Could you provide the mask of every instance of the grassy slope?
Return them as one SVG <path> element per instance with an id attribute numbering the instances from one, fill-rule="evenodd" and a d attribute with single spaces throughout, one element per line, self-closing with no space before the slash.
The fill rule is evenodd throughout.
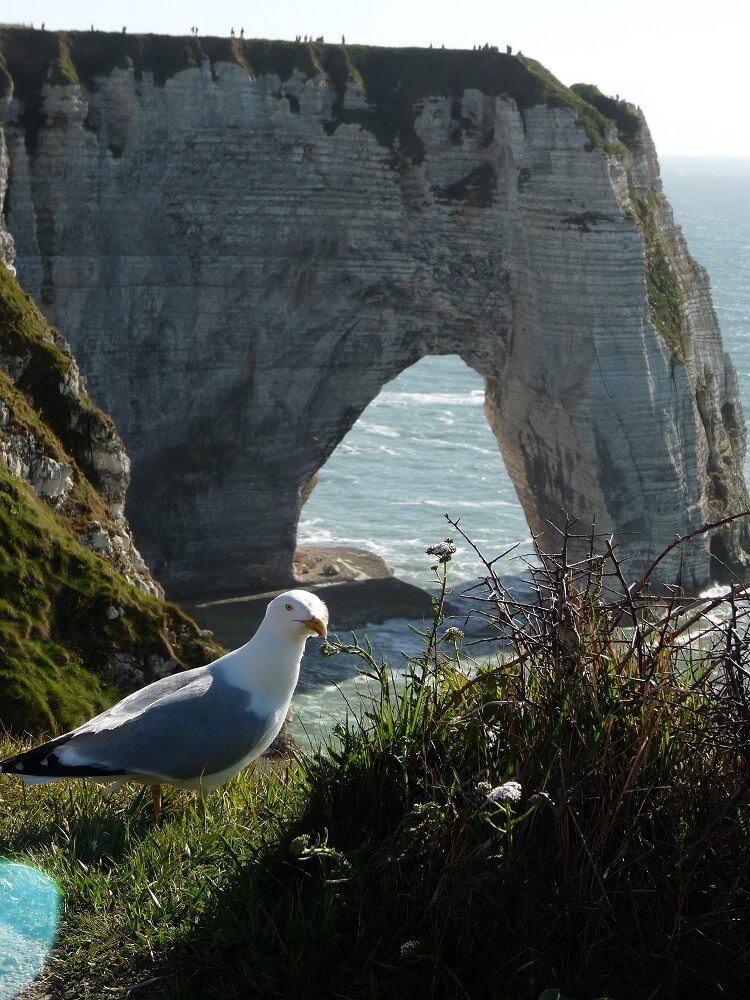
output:
<path id="1" fill-rule="evenodd" d="M 142 659 L 151 654 L 166 658 L 173 656 L 184 666 L 195 666 L 210 660 L 219 648 L 201 637 L 195 624 L 175 606 L 150 597 L 130 585 L 102 557 L 79 545 L 78 534 L 94 520 L 106 525 L 109 518 L 107 508 L 85 473 L 86 443 L 92 422 L 109 426 L 108 418 L 85 399 L 74 405 L 60 393 L 59 386 L 71 367 L 71 359 L 55 345 L 45 319 L 4 267 L 0 267 L 0 355 L 30 358 L 17 386 L 0 371 L 0 397 L 9 409 L 13 423 L 32 434 L 51 457 L 74 465 L 74 488 L 61 510 L 53 509 L 23 482 L 0 468 L 0 724 L 15 732 L 31 731 L 52 732 L 71 727 L 113 701 L 119 693 L 100 677 L 107 658 L 112 652 L 129 652 Z M 126 614 L 111 621 L 105 615 L 109 606 L 121 607 Z M 77 407 L 75 428 L 70 427 L 71 404 Z M 83 455 L 84 469 L 71 455 Z"/>
<path id="2" fill-rule="evenodd" d="M 120 792 L 110 807 L 90 790 L 3 788 L 6 810 L 0 817 L 0 845 L 56 876 L 66 899 L 63 925 L 49 970 L 64 999 L 86 1000 L 136 984 L 143 997 L 220 999 L 249 996 L 300 998 L 535 998 L 552 986 L 575 998 L 653 996 L 747 996 L 750 972 L 746 927 L 750 912 L 750 832 L 744 804 L 748 787 L 742 693 L 735 685 L 710 684 L 697 668 L 685 672 L 684 651 L 664 640 L 629 645 L 593 599 L 575 596 L 558 624 L 576 620 L 578 645 L 575 664 L 568 659 L 569 624 L 534 651 L 479 675 L 471 684 L 454 658 L 427 656 L 399 695 L 373 660 L 367 666 L 381 681 L 366 719 L 341 728 L 337 745 L 261 780 L 246 771 L 217 796 L 205 823 L 184 797 L 172 793 L 165 824 L 150 824 L 145 801 Z M 489 806 L 485 790 L 513 776 L 521 782 L 521 802 Z M 730 664 L 715 661 L 715 681 Z"/>
<path id="3" fill-rule="evenodd" d="M 141 658 L 153 654 L 166 658 L 173 654 L 183 666 L 197 666 L 211 659 L 217 648 L 199 637 L 197 627 L 175 606 L 148 596 L 126 582 L 102 557 L 82 547 L 63 517 L 52 510 L 26 485 L 0 469 L 0 722 L 11 731 L 59 732 L 81 722 L 122 695 L 100 677 L 108 655 L 114 652 L 132 653 Z M 124 609 L 124 616 L 108 620 L 105 610 L 112 605 Z"/>

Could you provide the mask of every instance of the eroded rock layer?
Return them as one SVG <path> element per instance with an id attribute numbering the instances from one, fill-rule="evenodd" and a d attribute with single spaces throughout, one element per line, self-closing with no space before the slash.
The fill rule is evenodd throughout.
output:
<path id="1" fill-rule="evenodd" d="M 290 579 L 300 504 L 316 472 L 384 383 L 426 354 L 458 354 L 486 380 L 486 413 L 532 528 L 551 546 L 564 510 L 617 532 L 626 572 L 633 577 L 677 534 L 748 506 L 742 471 L 745 435 L 734 369 L 723 349 L 705 273 L 691 258 L 662 193 L 656 158 L 644 119 L 634 107 L 603 98 L 593 87 L 567 91 L 534 62 L 503 54 L 369 49 L 212 40 L 145 38 L 0 32 L 7 73 L 4 119 L 8 156 L 0 162 L 7 223 L 16 243 L 19 276 L 70 338 L 94 400 L 114 415 L 134 464 L 128 511 L 139 545 L 156 574 L 174 594 L 266 587 Z M 748 534 L 735 523 L 676 552 L 660 566 L 661 579 L 697 586 L 719 571 L 746 573 Z"/>

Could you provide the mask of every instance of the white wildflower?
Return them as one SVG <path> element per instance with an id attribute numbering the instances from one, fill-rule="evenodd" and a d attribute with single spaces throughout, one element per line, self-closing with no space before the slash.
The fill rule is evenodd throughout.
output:
<path id="1" fill-rule="evenodd" d="M 441 563 L 445 563 L 449 561 L 454 553 L 457 551 L 456 547 L 451 538 L 447 538 L 442 542 L 430 546 L 425 550 L 427 554 L 437 556 Z"/>
<path id="2" fill-rule="evenodd" d="M 486 803 L 489 804 L 503 802 L 516 802 L 520 801 L 522 794 L 522 787 L 520 783 L 514 780 L 510 780 L 492 789 L 486 797 Z"/>
<path id="3" fill-rule="evenodd" d="M 457 643 L 464 638 L 464 632 L 459 627 L 452 626 L 447 628 L 442 637 L 441 641 L 445 641 L 455 643 Z"/>
<path id="4" fill-rule="evenodd" d="M 408 958 L 414 956 L 419 950 L 421 942 L 417 940 L 411 939 L 403 943 L 400 950 L 402 958 Z"/>

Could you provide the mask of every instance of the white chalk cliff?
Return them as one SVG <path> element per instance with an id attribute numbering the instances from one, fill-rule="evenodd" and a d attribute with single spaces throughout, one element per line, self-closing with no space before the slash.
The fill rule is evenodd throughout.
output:
<path id="1" fill-rule="evenodd" d="M 114 416 L 133 463 L 128 509 L 138 545 L 171 594 L 256 587 L 289 579 L 300 503 L 314 475 L 385 382 L 425 355 L 456 353 L 485 378 L 487 417 L 531 525 L 546 540 L 564 510 L 618 533 L 621 554 L 631 577 L 678 534 L 748 506 L 742 472 L 745 432 L 734 369 L 723 348 L 704 270 L 692 260 L 662 192 L 655 150 L 640 111 L 588 88 L 569 92 L 531 61 L 492 52 L 402 51 L 213 40 L 140 38 L 5 30 L 0 37 L 8 77 L 2 113 L 7 156 L 0 158 L 5 221 L 16 243 L 18 278 L 69 339 L 94 401 Z M 725 571 L 747 574 L 748 529 L 735 523 L 678 551 L 661 565 L 661 578 L 694 587 Z"/>

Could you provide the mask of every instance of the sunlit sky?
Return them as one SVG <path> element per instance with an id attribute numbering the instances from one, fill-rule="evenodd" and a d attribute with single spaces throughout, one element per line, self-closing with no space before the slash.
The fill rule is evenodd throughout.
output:
<path id="1" fill-rule="evenodd" d="M 232 27 L 250 37 L 293 39 L 298 34 L 324 35 L 326 41 L 339 42 L 343 33 L 347 42 L 379 45 L 471 48 L 475 44 L 511 45 L 545 64 L 563 83 L 595 82 L 603 92 L 628 99 L 644 109 L 660 156 L 750 156 L 750 130 L 747 126 L 747 55 L 750 36 L 750 0 L 627 0 L 474 0 L 419 2 L 412 0 L 321 0 L 305 3 L 238 0 L 122 0 L 1 0 L 0 20 L 55 29 L 102 29 L 187 35 L 195 24 L 201 34 L 228 35 Z"/>

